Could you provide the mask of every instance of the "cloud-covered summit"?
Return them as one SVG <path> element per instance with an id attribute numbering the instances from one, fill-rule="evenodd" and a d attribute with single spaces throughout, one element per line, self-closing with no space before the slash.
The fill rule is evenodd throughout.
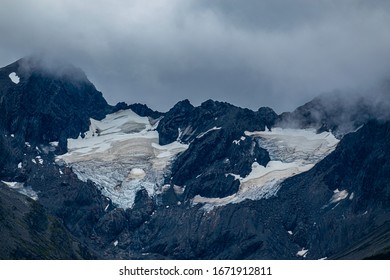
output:
<path id="1" fill-rule="evenodd" d="M 266 1 L 200 0 L 112 1 L 38 0 L 17 1 L 3 0 L 0 12 L 0 65 L 4 66 L 31 53 L 47 53 L 81 67 L 110 103 L 121 101 L 146 103 L 153 108 L 165 111 L 178 101 L 187 98 L 196 105 L 210 98 L 254 109 L 263 106 L 272 106 L 276 111 L 291 110 L 322 92 L 328 92 L 338 89 L 352 92 L 370 87 L 390 75 L 390 3 L 386 1 L 343 0 L 339 1 L 280 0 Z"/>

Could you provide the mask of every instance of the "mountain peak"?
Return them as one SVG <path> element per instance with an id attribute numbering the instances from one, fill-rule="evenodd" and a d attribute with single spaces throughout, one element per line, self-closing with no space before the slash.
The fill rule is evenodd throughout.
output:
<path id="1" fill-rule="evenodd" d="M 18 60 L 11 64 L 0 69 L 0 109 L 3 113 L 0 123 L 0 128 L 19 136 L 26 141 L 37 142 L 59 141 L 66 146 L 66 138 L 71 137 L 75 138 L 82 132 L 87 130 L 89 126 L 89 118 L 102 119 L 111 109 L 102 95 L 88 79 L 82 70 L 66 62 L 46 56 L 30 56 Z"/>
<path id="2" fill-rule="evenodd" d="M 62 59 L 44 55 L 32 55 L 30 56 L 24 57 L 0 69 L 0 74 L 8 75 L 14 73 L 19 77 L 22 82 L 26 80 L 33 75 L 41 76 L 56 79 L 62 79 L 67 81 L 76 82 L 86 82 L 91 85 L 85 73 L 81 69 Z"/>

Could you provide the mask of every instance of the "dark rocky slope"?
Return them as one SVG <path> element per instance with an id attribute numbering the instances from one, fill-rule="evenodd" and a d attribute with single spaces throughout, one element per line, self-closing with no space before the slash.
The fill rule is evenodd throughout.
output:
<path id="1" fill-rule="evenodd" d="M 285 181 L 278 195 L 281 211 L 286 213 L 283 219 L 283 223 L 296 234 L 300 246 L 317 250 L 311 250 L 310 257 L 316 258 L 337 255 L 338 252 L 383 228 L 390 220 L 390 191 L 389 187 L 390 177 L 390 122 L 371 121 L 355 133 L 346 135 L 334 152 L 327 157 L 308 172 Z M 345 199 L 333 203 L 331 201 L 336 190 L 349 192 Z M 374 249 L 364 257 L 376 254 Z M 386 239 L 388 245 L 390 240 Z"/>
<path id="2" fill-rule="evenodd" d="M 292 112 L 286 112 L 281 114 L 276 122 L 277 126 L 299 128 L 316 128 L 318 132 L 327 131 L 332 131 L 335 136 L 341 139 L 346 134 L 354 131 L 369 121 L 375 119 L 385 120 L 390 118 L 389 108 L 390 104 L 390 99 L 390 84 L 385 84 L 378 89 L 372 89 L 373 93 L 367 94 L 336 92 L 323 94 L 301 106 Z"/>
<path id="3" fill-rule="evenodd" d="M 8 189 L 5 185 L 0 182 L 0 259 L 89 259 L 94 258 L 94 255 L 66 230 L 59 219 L 47 213 L 42 205 L 25 196 Z"/>
<path id="4" fill-rule="evenodd" d="M 173 164 L 171 172 L 171 178 L 166 182 L 173 185 L 186 186 L 181 200 L 186 200 L 198 195 L 206 197 L 224 197 L 237 192 L 240 183 L 231 175 L 225 176 L 230 173 L 237 174 L 244 177 L 250 173 L 252 163 L 256 161 L 265 167 L 270 159 L 267 151 L 259 146 L 256 140 L 244 135 L 244 131 L 262 131 L 272 127 L 277 117 L 276 113 L 270 108 L 261 108 L 256 112 L 226 103 L 209 100 L 196 107 L 192 106 L 187 99 L 178 103 L 161 119 L 157 128 L 160 144 L 167 144 L 177 140 L 184 143 L 190 143 L 189 149 L 180 155 Z M 240 141 L 239 145 L 234 141 Z"/>
<path id="5" fill-rule="evenodd" d="M 390 123 L 370 122 L 357 132 L 346 136 L 335 151 L 309 171 L 285 181 L 276 197 L 267 200 L 249 201 L 217 208 L 207 213 L 197 207 L 174 206 L 158 208 L 152 216 L 136 229 L 126 229 L 118 235 L 119 247 L 107 250 L 126 258 L 134 258 L 140 253 L 144 254 L 141 258 L 220 259 L 288 259 L 303 258 L 295 254 L 304 248 L 308 250 L 306 258 L 310 259 L 329 258 L 376 258 L 389 252 L 390 195 L 389 191 L 390 173 Z M 332 203 L 336 189 L 349 191 L 347 197 Z M 362 244 L 371 240 L 369 250 Z M 376 166 L 379 158 L 381 166 Z"/>
<path id="6" fill-rule="evenodd" d="M 51 141 L 59 141 L 61 150 L 66 150 L 66 138 L 78 138 L 80 133 L 87 130 L 89 126 L 89 118 L 101 119 L 112 110 L 101 94 L 87 78 L 85 74 L 79 69 L 62 62 L 51 66 L 47 58 L 41 57 L 28 57 L 19 60 L 5 67 L 0 69 L 0 110 L 2 114 L 0 121 L 0 127 L 9 134 L 13 134 L 24 141 L 34 143 L 47 143 Z M 19 78 L 19 83 L 13 83 L 8 75 L 14 71 Z"/>

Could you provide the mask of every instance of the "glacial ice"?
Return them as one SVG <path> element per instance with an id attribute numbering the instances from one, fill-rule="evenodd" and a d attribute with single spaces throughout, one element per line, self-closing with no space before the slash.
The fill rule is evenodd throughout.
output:
<path id="1" fill-rule="evenodd" d="M 209 211 L 216 207 L 225 205 L 229 203 L 238 203 L 247 199 L 256 200 L 265 198 L 266 199 L 276 195 L 282 182 L 288 178 L 311 169 L 314 165 L 334 150 L 339 141 L 331 132 L 324 132 L 316 135 L 315 130 L 305 129 L 291 129 L 273 128 L 272 131 L 265 131 L 245 132 L 245 136 L 250 136 L 256 138 L 260 146 L 268 150 L 271 160 L 266 167 L 259 165 L 256 161 L 252 165 L 252 170 L 250 174 L 243 178 L 236 174 L 225 174 L 231 175 L 240 181 L 240 186 L 237 193 L 227 197 L 221 198 L 207 198 L 199 196 L 195 196 L 193 200 L 193 204 L 204 203 L 203 209 Z M 344 197 L 343 193 L 340 197 Z"/>
<path id="2" fill-rule="evenodd" d="M 81 180 L 85 181 L 90 180 L 100 186 L 103 194 L 111 198 L 112 202 L 120 207 L 127 208 L 132 207 L 137 191 L 143 189 L 147 191 L 149 196 L 153 196 L 161 190 L 164 173 L 172 160 L 177 154 L 187 149 L 188 145 L 177 142 L 162 146 L 158 144 L 159 135 L 155 130 L 156 124 L 152 126 L 148 118 L 139 116 L 129 109 L 120 111 L 106 116 L 102 121 L 91 119 L 90 129 L 84 136 L 77 139 L 68 139 L 68 153 L 58 157 L 57 160 L 63 160 L 70 166 Z"/>

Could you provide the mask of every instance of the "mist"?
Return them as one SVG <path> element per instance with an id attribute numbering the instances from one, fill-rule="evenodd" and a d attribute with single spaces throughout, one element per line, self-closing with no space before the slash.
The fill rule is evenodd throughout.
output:
<path id="1" fill-rule="evenodd" d="M 223 100 L 242 107 L 254 109 L 264 106 L 272 107 L 276 112 L 289 111 L 321 94 L 340 90 L 352 95 L 366 93 L 367 98 L 376 102 L 381 95 L 370 91 L 390 76 L 390 3 L 386 1 L 343 0 L 339 1 L 311 0 L 284 1 L 280 0 L 266 1 L 201 0 L 115 1 L 36 0 L 18 1 L 3 0 L 0 12 L 0 65 L 4 66 L 22 57 L 37 53 L 44 53 L 80 67 L 111 105 L 120 101 L 145 103 L 152 108 L 165 112 L 178 101 L 188 98 L 195 106 L 208 99 Z"/>

